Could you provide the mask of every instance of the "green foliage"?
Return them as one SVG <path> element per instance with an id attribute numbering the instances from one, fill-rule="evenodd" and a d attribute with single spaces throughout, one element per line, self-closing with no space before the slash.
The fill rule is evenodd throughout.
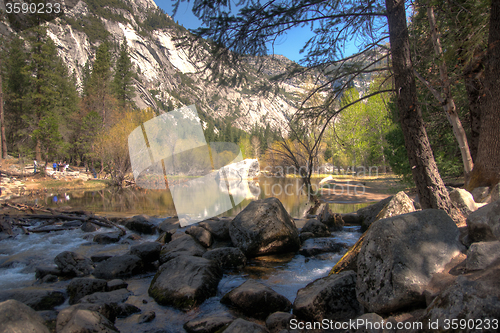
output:
<path id="1" fill-rule="evenodd" d="M 127 103 L 131 103 L 132 99 L 135 95 L 134 89 L 132 83 L 133 73 L 132 69 L 132 65 L 128 51 L 127 43 L 125 39 L 121 45 L 120 48 L 119 56 L 116 62 L 115 69 L 113 84 L 113 89 L 116 97 L 119 103 L 123 106 Z"/>
<path id="2" fill-rule="evenodd" d="M 403 133 L 400 126 L 394 126 L 394 128 L 387 133 L 385 137 L 388 145 L 384 149 L 385 154 L 388 162 L 393 172 L 398 175 L 401 176 L 404 182 L 410 183 L 413 181 L 411 169 L 409 163 L 407 152 L 405 145 Z"/>

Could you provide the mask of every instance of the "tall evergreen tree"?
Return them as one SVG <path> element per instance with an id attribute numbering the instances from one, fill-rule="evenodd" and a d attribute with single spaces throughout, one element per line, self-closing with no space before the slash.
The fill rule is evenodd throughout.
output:
<path id="1" fill-rule="evenodd" d="M 113 83 L 113 87 L 114 93 L 120 105 L 124 106 L 128 103 L 132 103 L 132 99 L 135 95 L 134 88 L 132 84 L 133 73 L 132 68 L 132 63 L 128 51 L 128 47 L 126 39 L 124 39 L 120 47 L 119 55 L 115 67 L 115 71 Z"/>

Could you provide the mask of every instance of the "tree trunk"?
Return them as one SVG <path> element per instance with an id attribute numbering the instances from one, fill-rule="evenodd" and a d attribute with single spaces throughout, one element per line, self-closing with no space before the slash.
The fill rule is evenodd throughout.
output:
<path id="1" fill-rule="evenodd" d="M 425 209 L 430 208 L 442 209 L 452 214 L 452 205 L 447 191 L 439 174 L 425 129 L 420 108 L 417 101 L 416 87 L 411 60 L 405 8 L 405 2 L 401 0 L 386 0 L 386 4 L 388 21 L 395 89 L 397 94 L 397 102 L 399 113 L 399 118 L 404 135 L 405 143 L 414 181 L 416 186 L 421 206 Z"/>
<path id="2" fill-rule="evenodd" d="M 500 127 L 500 110 L 498 109 L 500 102 L 500 0 L 493 0 L 491 3 L 491 10 L 487 56 L 484 83 L 484 90 L 485 94 L 483 103 L 481 103 L 481 123 L 477 159 L 476 163 L 467 186 L 470 191 L 479 186 L 492 186 L 500 181 L 500 136 L 498 131 Z"/>
<path id="3" fill-rule="evenodd" d="M 4 105 L 3 100 L 3 95 L 2 76 L 0 72 L 0 133 L 1 153 L 0 158 L 2 159 L 6 159 L 7 157 L 7 145 L 5 133 L 4 109 L 3 106 Z M 1 62 L 1 58 L 0 60 L 0 70 L 2 66 Z"/>
<path id="4" fill-rule="evenodd" d="M 429 6 L 427 10 L 433 44 L 440 63 L 439 67 L 440 77 L 443 88 L 444 101 L 443 101 L 442 105 L 447 117 L 453 128 L 454 135 L 459 145 L 460 150 L 464 167 L 465 177 L 468 177 L 473 167 L 473 163 L 465 131 L 463 128 L 457 112 L 454 100 L 451 93 L 451 88 L 443 53 L 437 29 L 433 7 Z"/>

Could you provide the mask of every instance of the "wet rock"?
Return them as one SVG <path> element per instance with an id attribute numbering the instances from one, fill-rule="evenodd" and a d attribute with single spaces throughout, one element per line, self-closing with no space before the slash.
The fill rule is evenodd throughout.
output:
<path id="1" fill-rule="evenodd" d="M 110 320 L 98 312 L 83 308 L 77 305 L 74 305 L 61 311 L 57 318 L 56 331 L 59 333 L 85 333 L 89 332 L 110 333 L 114 333 L 119 332 Z"/>
<path id="2" fill-rule="evenodd" d="M 203 258 L 183 255 L 175 258 L 162 265 L 159 269 L 152 281 L 148 291 L 149 295 L 153 297 L 158 304 L 165 305 L 169 305 L 182 310 L 188 310 L 200 304 L 208 298 L 216 294 L 218 284 L 222 276 L 222 272 L 217 263 Z"/>
<path id="3" fill-rule="evenodd" d="M 138 274 L 144 272 L 142 259 L 135 255 L 126 254 L 124 255 L 112 257 L 104 261 L 98 263 L 95 268 L 93 275 L 98 278 L 109 280 L 119 278 L 127 277 Z"/>
<path id="4" fill-rule="evenodd" d="M 246 266 L 247 259 L 241 251 L 240 249 L 231 247 L 222 247 L 220 248 L 214 249 L 206 252 L 202 257 L 209 260 L 212 260 L 218 263 L 221 268 L 228 269 L 242 267 Z"/>
<path id="5" fill-rule="evenodd" d="M 160 235 L 155 241 L 163 245 L 171 241 L 172 239 L 173 234 L 175 234 L 175 231 L 171 230 L 172 231 L 162 232 Z"/>
<path id="6" fill-rule="evenodd" d="M 213 236 L 215 238 L 219 240 L 230 240 L 229 231 L 229 225 L 231 221 L 231 220 L 226 219 L 222 219 L 217 221 L 215 220 L 207 220 L 199 223 L 199 226 L 205 229 L 210 232 Z"/>
<path id="7" fill-rule="evenodd" d="M 201 245 L 190 235 L 185 234 L 180 237 L 163 246 L 160 255 L 160 263 L 162 264 L 181 255 L 197 256 L 200 257 L 206 252 L 206 248 Z"/>
<path id="8" fill-rule="evenodd" d="M 138 215 L 128 219 L 124 222 L 124 226 L 128 229 L 142 234 L 155 234 L 157 230 L 157 228 L 155 224 L 149 216 L 145 215 Z"/>
<path id="9" fill-rule="evenodd" d="M 301 249 L 299 250 L 299 254 L 303 255 L 307 257 L 314 256 L 322 253 L 333 252 L 340 252 L 346 249 L 348 247 L 342 243 L 338 243 L 335 239 L 331 238 L 312 238 L 306 240 L 302 245 Z"/>
<path id="10" fill-rule="evenodd" d="M 313 233 L 314 237 L 326 237 L 330 236 L 330 232 L 326 224 L 325 224 L 321 222 L 316 219 L 310 219 L 303 227 L 301 231 L 301 233 L 308 232 Z"/>
<path id="11" fill-rule="evenodd" d="M 489 193 L 489 187 L 478 187 L 474 189 L 473 189 L 471 193 L 475 202 L 477 203 L 481 203 L 487 197 Z"/>
<path id="12" fill-rule="evenodd" d="M 127 289 L 119 289 L 114 291 L 106 292 L 96 292 L 90 295 L 84 296 L 77 302 L 81 303 L 100 304 L 105 304 L 110 305 L 114 308 L 118 304 L 125 302 L 131 294 Z"/>
<path id="13" fill-rule="evenodd" d="M 68 251 L 64 251 L 55 257 L 54 261 L 60 270 L 62 275 L 71 276 L 81 277 L 86 276 L 91 274 L 94 268 L 92 261 L 88 258 L 82 255 L 72 252 Z"/>
<path id="14" fill-rule="evenodd" d="M 221 303 L 228 305 L 237 309 L 247 315 L 253 317 L 263 319 L 273 312 L 282 311 L 286 312 L 291 310 L 291 302 L 285 297 L 279 294 L 269 287 L 259 282 L 252 280 L 248 280 L 222 297 Z"/>
<path id="15" fill-rule="evenodd" d="M 93 232 L 99 229 L 99 227 L 94 224 L 90 222 L 84 222 L 81 226 L 80 230 L 81 229 L 84 232 Z"/>
<path id="16" fill-rule="evenodd" d="M 11 299 L 13 299 L 25 304 L 35 310 L 51 310 L 55 307 L 65 302 L 66 297 L 64 293 L 58 290 L 49 289 L 37 287 L 26 287 L 28 288 L 12 289 L 8 290 L 0 291 L 0 301 L 5 301 Z"/>
<path id="17" fill-rule="evenodd" d="M 71 221 L 63 222 L 62 227 L 67 228 L 78 228 L 82 226 L 83 222 L 79 220 L 73 220 Z"/>
<path id="18" fill-rule="evenodd" d="M 190 235 L 194 238 L 202 245 L 207 248 L 211 246 L 213 242 L 212 234 L 207 230 L 204 228 L 197 226 L 192 226 L 185 231 L 185 233 Z"/>
<path id="19" fill-rule="evenodd" d="M 28 306 L 16 300 L 8 300 L 0 303 L 0 332 L 11 333 L 23 332 L 42 333 L 49 333 L 49 329 L 45 326 L 43 318 L 34 310 Z"/>
<path id="20" fill-rule="evenodd" d="M 480 208 L 468 216 L 466 221 L 468 230 L 468 235 L 471 242 L 492 241 L 500 240 L 500 200 L 497 200 Z"/>
<path id="21" fill-rule="evenodd" d="M 467 252 L 466 266 L 467 270 L 481 270 L 486 268 L 496 260 L 500 258 L 500 241 L 495 241 L 493 242 L 479 242 L 471 244 Z"/>
<path id="22" fill-rule="evenodd" d="M 155 319 L 156 315 L 157 314 L 153 311 L 148 311 L 140 316 L 138 320 L 139 323 L 145 323 L 150 322 Z"/>
<path id="23" fill-rule="evenodd" d="M 425 304 L 425 298 L 422 293 L 434 274 L 443 270 L 446 264 L 462 252 L 463 247 L 459 241 L 459 231 L 453 220 L 442 210 L 429 209 L 380 220 L 372 224 L 366 235 L 357 260 L 357 271 L 358 275 L 356 288 L 358 301 L 370 312 L 383 313 L 394 311 L 407 306 L 414 306 L 421 303 Z"/>
<path id="24" fill-rule="evenodd" d="M 168 218 L 164 220 L 158 225 L 158 230 L 161 232 L 168 232 L 173 234 L 179 227 L 179 219 L 177 218 Z"/>
<path id="25" fill-rule="evenodd" d="M 84 296 L 92 294 L 96 292 L 102 292 L 106 291 L 107 284 L 106 280 L 89 278 L 74 278 L 70 283 L 67 288 L 68 296 L 69 294 L 69 304 L 74 304 L 78 302 Z"/>
<path id="26" fill-rule="evenodd" d="M 356 283 L 356 273 L 352 271 L 346 271 L 338 274 L 334 274 L 314 281 L 298 291 L 297 296 L 293 305 L 293 313 L 300 319 L 308 321 L 319 321 L 326 319 L 340 321 L 353 318 L 362 313 L 362 307 L 356 298 L 356 293 L 355 289 Z"/>
<path id="27" fill-rule="evenodd" d="M 58 276 L 53 275 L 49 274 L 47 275 L 46 275 L 41 279 L 40 280 L 41 283 L 52 283 L 57 281 L 58 280 Z"/>
<path id="28" fill-rule="evenodd" d="M 119 242 L 121 238 L 121 236 L 120 232 L 107 232 L 109 233 L 104 233 L 98 234 L 94 236 L 93 241 L 99 244 L 110 244 Z"/>
<path id="29" fill-rule="evenodd" d="M 301 232 L 299 236 L 300 242 L 303 243 L 308 239 L 313 238 L 314 238 L 314 234 L 311 232 Z"/>
<path id="30" fill-rule="evenodd" d="M 289 328 L 290 320 L 294 318 L 295 317 L 294 315 L 287 312 L 276 312 L 268 316 L 265 322 L 267 328 L 269 329 L 270 333 L 278 333 L 283 330 L 287 330 Z"/>
<path id="31" fill-rule="evenodd" d="M 452 319 L 459 318 L 467 321 L 471 320 L 482 323 L 483 329 L 485 329 L 485 319 L 489 319 L 491 325 L 491 320 L 497 318 L 500 311 L 500 288 L 498 288 L 498 284 L 500 273 L 500 263 L 498 262 L 484 271 L 480 271 L 467 276 L 459 276 L 452 285 L 447 288 L 438 295 L 427 308 L 425 313 L 419 320 L 426 324 L 430 320 L 432 323 L 439 319 L 439 331 L 446 331 L 444 327 L 445 319 Z M 480 331 L 475 324 L 472 328 L 469 326 L 459 332 L 476 332 Z M 491 331 L 487 329 L 484 331 Z"/>
<path id="32" fill-rule="evenodd" d="M 189 333 L 213 333 L 222 331 L 226 327 L 237 318 L 227 312 L 216 312 L 196 318 L 185 323 L 183 327 Z"/>
<path id="33" fill-rule="evenodd" d="M 52 275 L 57 276 L 62 275 L 62 273 L 60 269 L 56 266 L 37 266 L 35 269 L 35 277 L 38 279 L 40 279 L 47 275 Z"/>
<path id="34" fill-rule="evenodd" d="M 298 231 L 293 220 L 277 198 L 266 198 L 268 199 L 253 201 L 247 207 L 234 218 L 229 227 L 229 231 L 232 242 L 235 246 L 240 248 L 247 257 L 253 257 L 266 254 L 294 252 L 298 250 L 300 243 Z"/>
<path id="35" fill-rule="evenodd" d="M 239 318 L 238 318 L 231 323 L 224 332 L 227 333 L 250 333 L 248 332 L 255 333 L 269 333 L 269 330 L 265 327 L 256 323 L 252 322 Z"/>
<path id="36" fill-rule="evenodd" d="M 112 280 L 107 282 L 107 291 L 112 291 L 120 289 L 126 289 L 128 286 L 128 284 L 124 281 L 120 279 L 114 279 Z"/>
<path id="37" fill-rule="evenodd" d="M 329 230 L 332 231 L 337 231 L 342 230 L 345 224 L 341 215 L 336 213 L 332 213 L 330 208 L 328 204 L 324 204 L 319 214 L 318 215 L 318 220 L 328 226 Z"/>
<path id="38" fill-rule="evenodd" d="M 161 244 L 156 242 L 147 242 L 132 246 L 130 250 L 130 254 L 138 256 L 145 263 L 151 263 L 160 259 Z"/>
<path id="39" fill-rule="evenodd" d="M 125 303 L 120 303 L 115 307 L 116 317 L 119 318 L 126 318 L 135 313 L 137 313 L 141 312 L 141 309 L 131 304 Z"/>
<path id="40" fill-rule="evenodd" d="M 477 206 L 471 193 L 464 189 L 460 189 L 456 188 L 449 193 L 450 199 L 461 211 L 466 217 L 472 212 L 476 211 L 478 207 Z"/>
<path id="41" fill-rule="evenodd" d="M 412 212 L 414 212 L 415 208 L 412 200 L 407 196 L 404 191 L 399 192 L 389 200 L 377 214 L 374 218 L 373 216 L 369 219 L 365 219 L 362 224 L 362 229 L 367 230 L 370 225 L 374 222 L 378 220 Z M 359 209 L 358 212 L 359 215 Z"/>

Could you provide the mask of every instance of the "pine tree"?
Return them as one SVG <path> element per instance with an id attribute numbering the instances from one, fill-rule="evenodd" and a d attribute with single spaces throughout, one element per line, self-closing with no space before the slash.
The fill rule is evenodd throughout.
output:
<path id="1" fill-rule="evenodd" d="M 119 56 L 116 63 L 115 68 L 115 73 L 113 83 L 113 87 L 114 93 L 120 105 L 124 106 L 128 103 L 132 103 L 132 99 L 135 95 L 134 88 L 132 84 L 133 73 L 132 69 L 132 65 L 128 51 L 127 41 L 124 39 L 120 47 Z"/>

